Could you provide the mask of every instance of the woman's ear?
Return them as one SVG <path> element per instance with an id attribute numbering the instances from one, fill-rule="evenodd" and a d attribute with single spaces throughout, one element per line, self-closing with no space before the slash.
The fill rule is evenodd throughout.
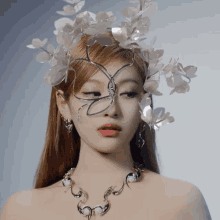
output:
<path id="1" fill-rule="evenodd" d="M 65 99 L 64 98 L 64 92 L 62 90 L 58 90 L 57 92 L 56 90 L 56 100 L 57 106 L 61 115 L 67 119 L 71 119 L 71 115 L 69 109 L 69 107 Z"/>

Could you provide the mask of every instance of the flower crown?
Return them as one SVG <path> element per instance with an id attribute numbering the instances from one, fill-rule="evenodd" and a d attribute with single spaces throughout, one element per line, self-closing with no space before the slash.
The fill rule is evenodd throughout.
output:
<path id="1" fill-rule="evenodd" d="M 156 40 L 155 36 L 148 46 L 144 41 L 149 30 L 150 24 L 150 18 L 154 15 L 157 10 L 157 4 L 151 0 L 129 0 L 133 3 L 138 3 L 137 7 L 127 7 L 120 12 L 127 18 L 119 26 L 110 28 L 112 34 L 115 40 L 119 42 L 119 46 L 129 50 L 141 57 L 141 59 L 149 64 L 147 71 L 146 78 L 143 88 L 147 92 L 139 103 L 140 109 L 141 119 L 156 130 L 167 123 L 172 123 L 174 119 L 169 112 L 165 113 L 165 108 L 160 108 L 152 109 L 150 95 L 162 96 L 162 93 L 157 90 L 159 86 L 160 75 L 164 74 L 168 86 L 172 88 L 170 95 L 175 92 L 180 93 L 188 92 L 190 88 L 189 84 L 192 78 L 196 77 L 195 73 L 198 67 L 192 66 L 188 66 L 184 67 L 178 60 L 170 60 L 169 64 L 165 66 L 161 61 L 164 51 L 163 49 L 154 50 L 153 45 Z M 85 4 L 85 0 L 63 0 L 71 5 L 63 6 L 63 11 L 57 11 L 58 15 L 71 16 L 77 14 L 74 19 L 64 17 L 56 20 L 54 24 L 56 29 L 54 32 L 58 45 L 57 49 L 51 44 L 47 45 L 46 49 L 43 47 L 47 44 L 47 39 L 41 40 L 37 38 L 33 39 L 31 44 L 26 47 L 33 49 L 38 48 L 44 50 L 36 56 L 36 60 L 41 63 L 49 62 L 51 69 L 45 75 L 45 79 L 44 83 L 53 86 L 59 85 L 63 81 L 67 82 L 68 74 L 69 69 L 74 71 L 70 64 L 77 59 L 73 59 L 70 55 L 71 50 L 80 40 L 82 35 L 86 34 L 91 36 L 88 41 L 87 46 L 88 47 L 97 42 L 103 46 L 111 46 L 113 42 L 108 39 L 103 38 L 103 33 L 107 31 L 116 21 L 116 19 L 111 11 L 108 12 L 102 11 L 95 14 L 89 11 L 85 11 L 78 13 Z M 182 79 L 182 75 L 190 81 L 188 83 Z"/>

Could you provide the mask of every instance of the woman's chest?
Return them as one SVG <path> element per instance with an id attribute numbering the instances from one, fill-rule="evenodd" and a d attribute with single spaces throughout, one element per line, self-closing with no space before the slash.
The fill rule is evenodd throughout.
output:
<path id="1" fill-rule="evenodd" d="M 92 212 L 91 220 L 134 220 L 170 220 L 175 214 L 173 210 L 178 202 L 164 193 L 160 189 L 155 190 L 151 189 L 152 190 L 137 189 L 131 186 L 131 190 L 129 189 L 119 195 L 115 196 L 111 195 L 109 197 L 109 208 L 104 215 L 100 215 L 95 211 Z M 31 218 L 34 220 L 46 220 L 50 219 L 57 220 L 63 219 L 61 220 L 85 220 L 89 218 L 79 213 L 77 205 L 78 205 L 79 200 L 73 197 L 70 191 L 66 192 L 70 194 L 67 197 L 63 191 L 63 193 L 45 194 L 43 198 L 39 199 L 38 204 L 34 206 L 36 210 L 31 212 L 36 214 Z M 79 204 L 79 207 L 88 206 L 92 208 L 98 205 L 104 206 L 106 203 L 101 199 L 96 202 L 87 200 L 84 204 Z"/>
<path id="2" fill-rule="evenodd" d="M 160 207 L 153 204 L 146 203 L 145 201 L 137 200 L 133 199 L 133 201 L 128 200 L 124 201 L 120 200 L 117 203 L 109 201 L 109 208 L 104 215 L 99 215 L 94 209 L 92 212 L 91 220 L 96 220 L 100 219 L 101 220 L 158 220 L 165 216 L 166 212 L 167 211 L 165 207 Z M 46 220 L 50 219 L 57 220 L 85 220 L 89 218 L 79 213 L 77 203 L 73 202 L 70 202 L 67 204 L 59 202 L 54 202 L 56 203 L 45 204 L 38 209 L 32 219 L 35 220 Z M 104 202 L 100 202 L 99 205 L 104 205 Z M 89 206 L 89 204 L 85 203 L 84 206 Z M 82 209 L 84 205 L 80 205 Z M 95 207 L 91 205 L 90 208 Z M 167 220 L 171 220 L 168 217 Z M 165 218 L 162 219 L 165 220 Z"/>

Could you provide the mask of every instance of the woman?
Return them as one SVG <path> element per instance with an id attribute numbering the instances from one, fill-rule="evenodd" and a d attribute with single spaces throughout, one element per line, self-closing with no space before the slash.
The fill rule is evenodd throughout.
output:
<path id="1" fill-rule="evenodd" d="M 124 178 L 128 173 L 133 172 L 134 163 L 143 165 L 148 171 L 142 176 L 141 185 L 147 177 L 147 172 L 151 176 L 159 177 L 159 168 L 156 157 L 156 153 L 154 132 L 148 127 L 147 132 L 143 135 L 145 143 L 142 149 L 138 148 L 139 133 L 142 129 L 144 123 L 140 118 L 138 101 L 140 101 L 142 97 L 144 80 L 144 66 L 139 57 L 135 55 L 135 61 L 133 66 L 125 65 L 130 63 L 132 55 L 130 51 L 119 47 L 117 43 L 112 46 L 104 47 L 97 42 L 88 48 L 91 61 L 100 64 L 104 66 L 112 76 L 120 69 L 122 69 L 115 78 L 117 89 L 117 97 L 109 109 L 93 116 L 87 116 L 87 107 L 80 111 L 81 120 L 80 122 L 70 113 L 77 115 L 79 109 L 82 105 L 82 101 L 73 96 L 73 91 L 79 98 L 91 99 L 103 97 L 108 95 L 107 87 L 109 80 L 98 68 L 89 62 L 79 61 L 73 63 L 72 68 L 76 70 L 77 75 L 75 85 L 73 87 L 74 76 L 74 72 L 69 72 L 69 83 L 63 82 L 52 89 L 46 144 L 41 159 L 36 176 L 35 187 L 37 189 L 44 187 L 58 189 L 63 186 L 61 180 L 66 172 L 74 165 L 76 168 L 71 176 L 78 186 L 86 190 L 89 196 L 88 205 L 92 207 L 93 205 L 101 202 L 105 191 L 111 186 L 119 183 L 123 183 Z M 72 49 L 72 57 L 77 58 L 86 58 L 86 47 L 89 37 L 88 35 L 84 35 L 78 45 Z M 99 127 L 106 125 L 118 125 L 121 131 L 115 135 L 107 134 L 98 131 Z M 67 119 L 73 121 L 73 131 L 70 133 L 67 132 L 64 124 Z M 105 103 L 97 105 L 90 110 L 91 113 L 100 111 L 107 106 Z M 125 198 L 121 199 L 117 198 L 119 204 L 125 204 Z M 128 188 L 128 195 L 134 200 L 134 192 L 130 193 Z M 135 196 L 140 199 L 141 188 L 138 185 L 139 193 Z M 106 32 L 108 37 L 114 40 L 110 32 Z M 76 215 L 77 219 L 81 216 Z M 78 191 L 73 189 L 75 193 Z"/>
<path id="2" fill-rule="evenodd" d="M 73 114 L 77 114 L 78 110 L 82 105 L 82 101 L 74 97 L 73 92 L 82 98 L 94 98 L 108 95 L 107 89 L 108 79 L 98 68 L 87 62 L 78 61 L 73 63 L 72 67 L 76 70 L 78 78 L 74 84 L 78 86 L 73 87 L 74 73 L 69 72 L 69 83 L 63 82 L 52 89 L 45 147 L 42 153 L 35 180 L 35 189 L 16 193 L 12 196 L 13 200 L 16 196 L 16 205 L 13 205 L 13 214 L 17 216 L 16 219 L 86 219 L 77 212 L 77 205 L 79 201 L 71 195 L 71 189 L 63 186 L 62 181 L 64 174 L 72 167 L 76 168 L 69 177 L 75 182 L 72 191 L 76 195 L 81 187 L 89 196 L 85 204 L 91 208 L 98 204 L 103 205 L 103 193 L 111 186 L 117 186 L 116 191 L 120 188 L 125 176 L 132 171 L 134 163 L 141 164 L 146 168 L 138 182 L 129 184 L 130 188 L 125 187 L 120 195 L 109 197 L 111 207 L 106 214 L 100 217 L 93 211 L 93 215 L 98 219 L 169 219 L 183 219 L 183 215 L 189 217 L 184 219 L 194 219 L 186 208 L 187 196 L 199 194 L 199 191 L 193 184 L 165 177 L 160 174 L 155 152 L 155 139 L 154 132 L 148 127 L 146 133 L 141 135 L 145 142 L 141 149 L 137 147 L 138 135 L 143 123 L 140 118 L 138 102 L 143 94 L 144 70 L 137 55 L 133 66 L 124 66 L 115 79 L 117 87 L 117 96 L 110 108 L 94 116 L 88 116 L 86 107 L 80 111 L 81 121 L 72 116 L 70 108 Z M 90 56 L 91 60 L 105 66 L 111 75 L 128 63 L 129 51 L 122 49 L 118 46 L 108 47 L 95 43 L 90 48 Z M 89 36 L 84 36 L 72 52 L 72 57 L 86 58 L 86 46 Z M 116 136 L 98 132 L 98 128 L 106 124 L 116 124 L 122 128 Z M 73 128 L 69 134 L 65 127 L 65 119 L 73 120 Z M 204 219 L 212 219 L 204 216 L 204 209 L 202 209 Z M 132 80 L 121 83 L 124 79 Z M 102 106 L 95 109 L 101 110 Z M 90 80 L 98 80 L 98 83 Z M 111 33 L 107 33 L 111 38 Z M 12 219 L 3 217 L 2 219 Z M 87 92 L 95 92 L 90 94 Z"/>
<path id="3" fill-rule="evenodd" d="M 146 79 L 145 70 L 149 65 L 139 55 L 119 46 L 118 42 L 113 37 L 112 32 L 106 32 L 95 42 L 91 43 L 90 35 L 84 34 L 75 46 L 71 46 L 70 55 L 68 61 L 73 60 L 64 80 L 63 75 L 60 79 L 61 68 L 53 76 L 49 73 L 47 77 L 53 85 L 52 89 L 45 147 L 42 153 L 36 175 L 34 189 L 16 193 L 9 198 L 2 211 L 1 219 L 83 219 L 88 218 L 105 219 L 161 219 L 165 220 L 176 219 L 211 219 L 203 197 L 199 189 L 190 183 L 172 179 L 160 175 L 159 165 L 157 161 L 154 129 L 146 123 L 140 115 L 139 103 L 144 96 L 148 97 L 143 87 Z M 61 64 L 67 61 L 61 48 L 56 54 Z M 111 46 L 103 46 L 100 42 L 101 38 L 112 41 Z M 69 171 L 69 176 L 64 176 Z M 151 103 L 151 107 L 153 108 L 151 95 Z M 126 187 L 125 182 L 130 188 Z"/>

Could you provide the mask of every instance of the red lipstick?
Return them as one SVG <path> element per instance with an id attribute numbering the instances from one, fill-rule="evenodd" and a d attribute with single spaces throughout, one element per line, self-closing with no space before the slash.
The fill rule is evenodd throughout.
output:
<path id="1" fill-rule="evenodd" d="M 98 132 L 103 136 L 112 137 L 117 137 L 122 129 L 119 125 L 115 124 L 106 124 L 98 128 Z"/>

